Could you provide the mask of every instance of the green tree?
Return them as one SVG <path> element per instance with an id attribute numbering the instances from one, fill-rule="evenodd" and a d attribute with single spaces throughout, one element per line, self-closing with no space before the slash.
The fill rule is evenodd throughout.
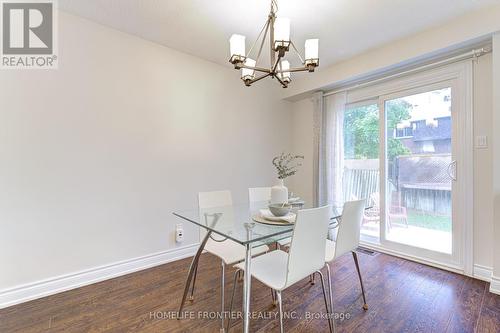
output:
<path id="1" fill-rule="evenodd" d="M 396 157 L 402 155 L 407 155 L 411 153 L 409 149 L 402 144 L 401 140 L 400 140 L 393 137 L 393 134 L 396 129 L 397 125 L 403 121 L 411 119 L 411 113 L 412 105 L 406 101 L 402 99 L 397 99 L 386 102 L 387 124 L 388 152 L 388 156 L 389 160 L 393 160 Z"/>
<path id="2" fill-rule="evenodd" d="M 346 111 L 344 117 L 344 127 L 345 155 L 347 159 L 374 159 L 379 157 L 379 113 L 377 105 L 368 105 L 354 108 Z M 392 134 L 398 123 L 411 118 L 410 114 L 412 105 L 405 101 L 400 99 L 387 102 L 386 104 L 388 143 L 388 156 L 390 160 L 399 155 L 406 155 L 411 152 L 404 146 L 400 140 L 394 138 Z"/>

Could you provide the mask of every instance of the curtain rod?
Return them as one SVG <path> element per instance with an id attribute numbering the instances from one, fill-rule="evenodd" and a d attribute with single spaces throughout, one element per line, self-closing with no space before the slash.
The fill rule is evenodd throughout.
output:
<path id="1" fill-rule="evenodd" d="M 352 85 L 348 87 L 342 88 L 335 90 L 329 91 L 323 94 L 323 97 L 343 92 L 347 92 L 356 89 L 376 84 L 377 83 L 407 75 L 417 73 L 428 69 L 435 68 L 462 61 L 469 59 L 474 59 L 484 55 L 492 52 L 492 47 L 483 47 L 478 49 L 474 49 L 466 53 L 449 58 L 436 62 L 421 66 L 401 72 L 396 73 L 391 75 L 380 78 L 357 84 Z"/>

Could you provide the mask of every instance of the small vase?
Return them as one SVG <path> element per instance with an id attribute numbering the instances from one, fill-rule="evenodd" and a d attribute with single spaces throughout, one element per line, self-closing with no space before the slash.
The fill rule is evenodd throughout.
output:
<path id="1" fill-rule="evenodd" d="M 287 187 L 284 186 L 284 182 L 283 179 L 278 179 L 278 184 L 272 187 L 271 190 L 271 204 L 277 204 L 288 203 L 288 191 Z"/>

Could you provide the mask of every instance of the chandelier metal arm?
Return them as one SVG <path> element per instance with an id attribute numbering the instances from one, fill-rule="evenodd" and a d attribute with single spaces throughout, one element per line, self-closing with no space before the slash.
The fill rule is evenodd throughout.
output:
<path id="1" fill-rule="evenodd" d="M 250 69 L 261 72 L 270 74 L 272 73 L 270 69 L 260 67 L 256 67 L 244 65 L 240 65 L 239 69 L 240 68 L 243 68 Z"/>
<path id="2" fill-rule="evenodd" d="M 270 24 L 270 20 L 268 19 L 265 26 L 265 31 L 263 36 L 262 39 L 258 54 L 256 60 L 256 64 L 259 61 L 263 48 L 266 38 L 267 33 L 269 29 Z"/>
<path id="3" fill-rule="evenodd" d="M 305 61 L 304 60 L 298 51 L 294 43 L 292 42 L 294 41 L 290 41 L 290 43 L 293 49 L 300 60 L 302 64 L 305 64 Z"/>
<path id="4" fill-rule="evenodd" d="M 272 74 L 273 73 L 277 73 L 277 71 L 276 71 L 282 57 L 279 54 L 278 57 L 275 62 L 271 69 Z"/>
<path id="5" fill-rule="evenodd" d="M 287 88 L 288 86 L 288 84 L 282 81 L 279 77 L 280 76 L 275 75 L 274 77 L 279 81 L 283 88 Z"/>
<path id="6" fill-rule="evenodd" d="M 268 22 L 269 20 L 269 27 L 270 27 L 269 31 L 270 53 L 270 61 L 271 65 L 274 63 L 275 59 L 275 52 L 273 42 L 274 44 L 274 22 L 276 15 L 275 17 L 275 12 L 271 11 L 271 12 L 269 15 Z"/>
<path id="7" fill-rule="evenodd" d="M 257 77 L 254 79 L 250 80 L 246 80 L 244 81 L 246 86 L 249 86 L 255 82 L 256 82 L 271 75 L 271 73 L 266 73 L 268 74 L 265 74 L 259 77 Z"/>
<path id="8" fill-rule="evenodd" d="M 245 68 L 250 69 L 264 73 L 269 74 L 275 74 L 287 72 L 294 72 L 309 71 L 309 68 L 307 67 L 301 67 L 282 70 L 277 69 L 273 71 L 272 69 L 263 68 L 259 67 L 255 67 L 243 65 L 241 65 L 240 68 Z"/>
<path id="9" fill-rule="evenodd" d="M 251 54 L 255 46 L 261 37 L 262 36 L 263 36 L 262 39 L 256 62 L 259 59 L 263 46 L 267 33 L 269 26 L 269 19 L 268 19 L 262 28 L 257 38 L 254 42 L 250 49 L 246 55 L 246 57 L 249 57 Z M 264 31 L 264 35 L 263 33 Z"/>
<path id="10" fill-rule="evenodd" d="M 300 67 L 298 68 L 293 68 L 285 70 L 277 70 L 275 73 L 293 72 L 296 72 L 309 71 L 308 67 Z"/>

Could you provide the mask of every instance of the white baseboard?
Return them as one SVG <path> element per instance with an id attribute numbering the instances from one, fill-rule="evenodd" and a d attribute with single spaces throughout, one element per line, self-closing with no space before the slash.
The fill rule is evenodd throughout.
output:
<path id="1" fill-rule="evenodd" d="M 490 290 L 488 290 L 492 293 L 500 295 L 500 278 L 498 277 L 493 276 L 491 277 Z"/>
<path id="2" fill-rule="evenodd" d="M 492 293 L 500 295 L 500 278 L 493 275 L 493 268 L 479 265 L 475 265 L 474 268 L 474 277 L 490 283 L 490 287 L 489 291 Z"/>
<path id="3" fill-rule="evenodd" d="M 475 264 L 473 270 L 473 277 L 487 282 L 491 282 L 492 276 L 492 271 L 493 271 L 492 267 L 489 267 Z"/>
<path id="4" fill-rule="evenodd" d="M 194 244 L 187 246 L 173 249 L 141 257 L 118 262 L 71 274 L 61 276 L 4 290 L 0 290 L 0 309 L 39 298 L 51 295 L 116 277 L 142 270 L 170 262 L 193 256 L 197 251 L 199 244 Z"/>
<path id="5" fill-rule="evenodd" d="M 456 267 L 452 265 L 444 265 L 438 262 L 418 257 L 401 252 L 393 250 L 371 243 L 361 241 L 360 244 L 362 246 L 372 250 L 390 255 L 404 259 L 420 263 L 426 265 L 449 271 L 460 274 L 465 275 L 464 271 L 460 267 Z"/>

